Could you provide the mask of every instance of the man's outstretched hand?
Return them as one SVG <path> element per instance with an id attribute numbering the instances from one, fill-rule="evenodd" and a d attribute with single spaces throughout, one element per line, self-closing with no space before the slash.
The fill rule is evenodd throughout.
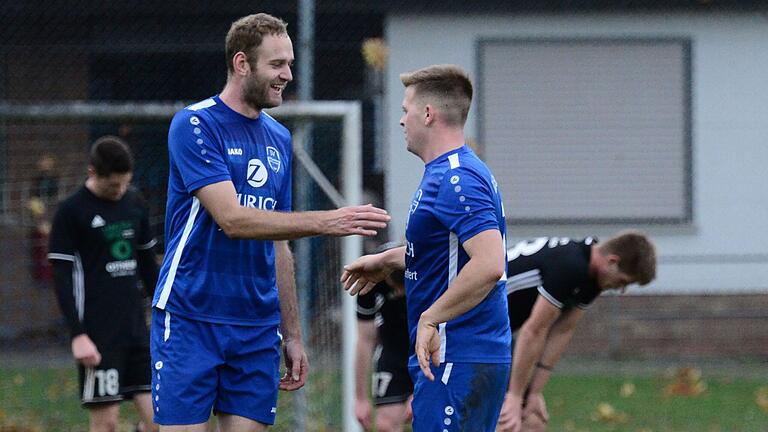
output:
<path id="1" fill-rule="evenodd" d="M 365 294 L 371 290 L 374 286 L 385 279 L 389 272 L 385 265 L 381 254 L 362 256 L 351 263 L 345 266 L 340 280 L 343 284 L 343 288 L 351 295 L 360 294 Z"/>
<path id="2" fill-rule="evenodd" d="M 324 222 L 325 234 L 335 236 L 360 235 L 369 237 L 377 235 L 377 230 L 386 228 L 387 224 L 391 218 L 385 210 L 375 207 L 370 204 L 365 205 L 344 207 L 326 212 L 328 216 Z"/>

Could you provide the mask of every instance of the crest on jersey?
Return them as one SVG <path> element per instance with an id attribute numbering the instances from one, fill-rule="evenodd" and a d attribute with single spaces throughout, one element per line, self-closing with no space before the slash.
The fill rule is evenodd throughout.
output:
<path id="1" fill-rule="evenodd" d="M 263 186 L 266 182 L 268 178 L 268 172 L 263 162 L 259 159 L 251 159 L 248 163 L 247 172 L 247 176 L 246 178 L 249 185 L 256 188 Z"/>
<path id="2" fill-rule="evenodd" d="M 269 166 L 275 173 L 279 172 L 281 165 L 281 159 L 280 154 L 275 147 L 268 146 L 266 149 L 267 153 L 267 159 Z"/>
<path id="3" fill-rule="evenodd" d="M 420 203 L 420 199 L 421 199 L 423 193 L 422 189 L 418 189 L 414 195 L 413 199 L 410 206 L 409 211 L 408 219 L 406 221 L 406 229 L 407 229 L 410 218 L 412 214 L 414 214 Z"/>

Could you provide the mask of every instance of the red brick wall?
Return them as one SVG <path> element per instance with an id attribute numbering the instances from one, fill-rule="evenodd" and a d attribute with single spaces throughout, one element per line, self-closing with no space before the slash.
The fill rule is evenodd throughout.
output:
<path id="1" fill-rule="evenodd" d="M 707 358 L 759 357 L 768 359 L 768 294 L 762 295 L 708 295 L 686 296 L 615 296 L 599 298 L 584 316 L 568 349 L 569 354 L 636 358 L 688 358 L 692 357 Z"/>

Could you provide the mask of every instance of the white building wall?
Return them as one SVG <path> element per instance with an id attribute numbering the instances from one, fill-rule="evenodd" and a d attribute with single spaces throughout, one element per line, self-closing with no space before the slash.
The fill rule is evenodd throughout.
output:
<path id="1" fill-rule="evenodd" d="M 659 256 L 658 278 L 650 287 L 629 290 L 635 293 L 717 293 L 768 292 L 768 18 L 758 14 L 665 14 L 655 15 L 547 15 L 393 16 L 388 18 L 385 32 L 391 55 L 386 79 L 385 114 L 385 142 L 388 148 L 386 190 L 387 208 L 392 215 L 391 234 L 393 239 L 402 238 L 411 195 L 420 181 L 424 166 L 417 157 L 407 152 L 399 122 L 403 89 L 398 73 L 437 63 L 454 63 L 466 69 L 474 78 L 477 74 L 476 44 L 478 39 L 490 37 L 507 38 L 686 37 L 692 41 L 693 223 L 681 225 L 635 225 L 650 234 L 657 244 Z M 508 242 L 543 235 L 582 237 L 588 235 L 606 237 L 627 226 L 619 225 L 586 226 L 521 225 L 508 227 Z M 465 129 L 469 138 L 477 138 L 476 108 L 474 103 Z"/>

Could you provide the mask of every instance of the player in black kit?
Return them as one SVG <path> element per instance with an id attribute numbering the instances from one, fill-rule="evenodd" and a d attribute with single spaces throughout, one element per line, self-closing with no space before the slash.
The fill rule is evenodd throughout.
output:
<path id="1" fill-rule="evenodd" d="M 552 370 L 570 341 L 577 323 L 583 315 L 584 311 L 603 291 L 623 288 L 634 283 L 646 285 L 656 277 L 656 257 L 654 245 L 643 233 L 627 229 L 602 243 L 591 237 L 580 241 L 553 237 L 520 242 L 508 250 L 507 288 L 510 323 L 515 336 L 510 382 L 500 416 L 497 431 L 542 431 L 546 429 L 548 415 L 542 392 Z"/>
<path id="2" fill-rule="evenodd" d="M 373 430 L 372 408 L 368 395 L 368 383 L 371 382 L 371 391 L 376 408 L 375 423 L 378 432 L 402 431 L 405 423 L 409 421 L 410 415 L 409 400 L 413 392 L 413 385 L 408 372 L 409 342 L 403 271 L 395 271 L 366 294 L 357 297 L 358 338 L 356 348 L 356 380 L 355 413 L 358 420 L 366 431 Z M 402 245 L 385 244 L 378 249 L 382 251 Z M 371 364 L 375 362 L 375 371 L 371 374 Z"/>
<path id="3" fill-rule="evenodd" d="M 48 257 L 53 265 L 57 299 L 71 331 L 73 355 L 78 364 L 82 405 L 89 410 L 90 431 L 116 430 L 119 416 L 119 401 L 132 398 L 147 430 L 158 430 L 153 422 L 150 389 L 151 377 L 148 334 L 143 307 L 144 303 L 138 284 L 139 277 L 146 291 L 153 291 L 157 281 L 158 267 L 153 249 L 156 242 L 149 228 L 147 207 L 136 191 L 129 189 L 133 168 L 133 160 L 128 146 L 118 137 L 106 136 L 95 141 L 91 149 L 87 180 L 83 186 L 59 205 L 52 227 Z"/>

